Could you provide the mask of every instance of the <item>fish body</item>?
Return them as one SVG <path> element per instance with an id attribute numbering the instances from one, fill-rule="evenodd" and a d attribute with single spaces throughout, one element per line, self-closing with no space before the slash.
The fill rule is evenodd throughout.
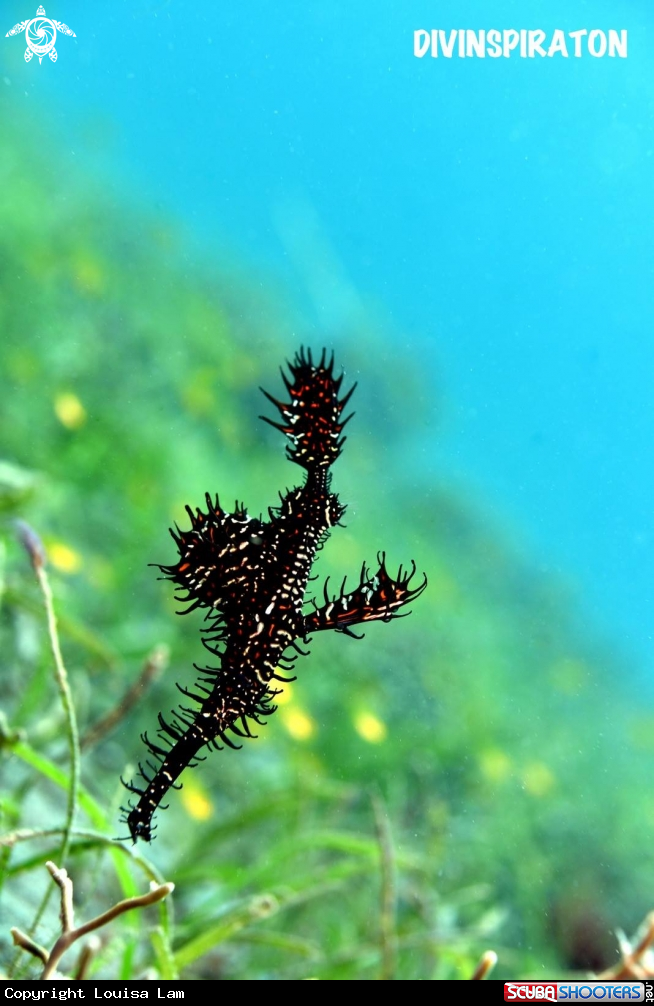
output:
<path id="1" fill-rule="evenodd" d="M 392 579 L 381 552 L 374 575 L 363 565 L 356 589 L 331 596 L 325 583 L 323 605 L 311 600 L 311 611 L 304 613 L 307 584 L 317 552 L 346 510 L 330 488 L 332 464 L 338 459 L 345 441 L 343 411 L 355 387 L 339 398 L 343 376 L 334 377 L 333 356 L 328 362 L 325 351 L 316 363 L 310 351 L 301 350 L 289 366 L 290 378 L 281 372 L 289 399 L 282 402 L 263 392 L 280 412 L 280 422 L 262 417 L 288 437 L 287 457 L 306 471 L 304 483 L 280 496 L 280 506 L 270 508 L 268 521 L 250 516 L 242 505 L 229 513 L 207 494 L 206 511 L 187 508 L 191 525 L 188 531 L 171 530 L 180 558 L 174 565 L 159 567 L 182 593 L 177 598 L 188 604 L 187 612 L 199 608 L 205 611 L 204 645 L 218 661 L 215 667 L 202 668 L 194 690 L 179 688 L 196 706 L 182 706 L 169 723 L 160 713 L 157 742 L 142 737 L 155 761 L 139 766 L 142 784 L 125 784 L 139 799 L 124 810 L 132 839 L 152 840 L 152 815 L 185 768 L 196 763 L 203 747 L 238 746 L 237 739 L 253 736 L 251 727 L 275 711 L 276 681 L 285 681 L 279 670 L 289 671 L 311 632 L 330 629 L 353 635 L 351 626 L 374 620 L 388 621 L 425 589 L 426 581 L 410 588 L 416 566 Z"/>

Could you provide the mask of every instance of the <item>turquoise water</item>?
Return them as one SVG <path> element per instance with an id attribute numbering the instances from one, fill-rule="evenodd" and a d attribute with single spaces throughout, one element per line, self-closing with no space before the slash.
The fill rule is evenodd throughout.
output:
<path id="1" fill-rule="evenodd" d="M 308 342 L 337 342 L 342 359 L 364 320 L 379 327 L 380 353 L 413 359 L 423 373 L 427 416 L 402 449 L 418 487 L 437 481 L 462 487 L 489 524 L 505 528 L 540 567 L 555 571 L 573 585 L 583 617 L 652 678 L 653 475 L 652 190 L 654 76 L 650 72 L 654 14 L 646 3 L 418 3 L 200 4 L 168 0 L 90 5 L 73 0 L 52 0 L 45 12 L 70 24 L 78 38 L 59 38 L 57 63 L 24 63 L 22 38 L 2 39 L 1 74 L 16 118 L 39 109 L 70 170 L 90 167 L 110 194 L 178 217 L 189 236 L 189 269 L 202 257 L 251 266 L 295 308 Z M 413 30 L 461 28 L 627 29 L 628 58 L 415 59 Z M 13 0 L 2 9 L 6 28 L 33 14 L 34 1 Z"/>

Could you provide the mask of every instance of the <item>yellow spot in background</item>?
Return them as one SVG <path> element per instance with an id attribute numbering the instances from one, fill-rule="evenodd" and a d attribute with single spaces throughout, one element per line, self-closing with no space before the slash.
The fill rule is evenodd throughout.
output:
<path id="1" fill-rule="evenodd" d="M 284 706 L 289 704 L 293 698 L 293 691 L 290 683 L 282 684 L 278 682 L 275 682 L 275 688 L 278 692 L 274 699 L 274 704 L 278 706 Z"/>
<path id="2" fill-rule="evenodd" d="M 105 277 L 102 267 L 98 261 L 86 254 L 82 254 L 77 257 L 73 265 L 74 279 L 77 287 L 87 293 L 96 295 L 101 293 L 104 289 L 105 285 Z"/>
<path id="3" fill-rule="evenodd" d="M 73 574 L 78 572 L 81 568 L 83 563 L 80 554 L 70 547 L 62 542 L 54 541 L 47 544 L 47 554 L 50 561 L 55 568 L 61 572 L 68 574 Z"/>
<path id="4" fill-rule="evenodd" d="M 299 741 L 307 741 L 316 733 L 316 725 L 314 720 L 305 712 L 297 707 L 290 707 L 282 710 L 282 720 L 285 728 L 292 738 Z"/>
<path id="5" fill-rule="evenodd" d="M 511 774 L 511 761 L 507 754 L 499 748 L 487 748 L 479 755 L 479 763 L 481 771 L 485 778 L 491 782 L 498 783 L 503 781 Z"/>
<path id="6" fill-rule="evenodd" d="M 216 408 L 216 396 L 215 387 L 217 374 L 213 368 L 201 368 L 194 372 L 187 381 L 181 392 L 183 402 L 187 410 L 198 416 L 207 416 L 213 414 Z"/>
<path id="7" fill-rule="evenodd" d="M 381 743 L 386 739 L 388 731 L 385 723 L 371 712 L 363 711 L 357 714 L 354 719 L 354 726 L 356 731 L 362 739 L 369 743 L 374 744 Z"/>
<path id="8" fill-rule="evenodd" d="M 205 821 L 211 817 L 213 810 L 213 805 L 206 791 L 197 781 L 185 782 L 181 794 L 181 802 L 189 816 L 198 821 Z"/>
<path id="9" fill-rule="evenodd" d="M 528 765 L 525 769 L 522 776 L 522 780 L 525 790 L 530 794 L 537 797 L 543 797 L 551 790 L 555 783 L 555 778 L 548 766 L 541 762 L 535 762 Z"/>
<path id="10" fill-rule="evenodd" d="M 57 417 L 64 427 L 73 430 L 78 429 L 86 423 L 87 414 L 83 405 L 77 396 L 69 392 L 59 394 L 55 397 L 54 406 L 54 410 Z"/>

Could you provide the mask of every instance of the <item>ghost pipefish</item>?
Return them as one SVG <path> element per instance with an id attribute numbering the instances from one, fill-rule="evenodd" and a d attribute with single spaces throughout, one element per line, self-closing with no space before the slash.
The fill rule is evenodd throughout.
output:
<path id="1" fill-rule="evenodd" d="M 268 400 L 280 411 L 279 422 L 260 416 L 288 438 L 287 458 L 305 470 L 304 484 L 281 495 L 279 506 L 269 508 L 267 521 L 250 516 L 242 504 L 229 514 L 207 493 L 205 510 L 187 508 L 190 530 L 170 530 L 180 556 L 177 564 L 158 567 L 183 593 L 175 597 L 189 605 L 185 612 L 205 608 L 204 646 L 217 658 L 217 667 L 197 668 L 200 676 L 193 690 L 176 685 L 196 706 L 181 706 L 169 722 L 160 714 L 156 741 L 141 735 L 153 759 L 139 765 L 140 779 L 124 784 L 139 799 L 122 810 L 132 839 L 152 840 L 153 815 L 170 789 L 181 787 L 176 781 L 186 766 L 198 764 L 201 748 L 239 747 L 235 740 L 254 736 L 250 728 L 275 711 L 275 681 L 288 681 L 279 670 L 289 672 L 311 633 L 331 629 L 357 638 L 351 627 L 372 621 L 389 621 L 425 590 L 427 579 L 411 587 L 416 571 L 415 563 L 394 578 L 389 574 L 384 553 L 379 553 L 374 573 L 364 563 L 355 589 L 347 591 L 345 579 L 336 595 L 331 595 L 325 581 L 322 604 L 309 598 L 309 612 L 304 614 L 305 592 L 316 553 L 346 510 L 330 487 L 332 467 L 345 443 L 343 411 L 356 386 L 339 398 L 343 375 L 335 377 L 333 354 L 328 361 L 325 350 L 315 363 L 310 350 L 301 349 L 282 376 L 288 400 L 280 401 L 261 389 Z"/>

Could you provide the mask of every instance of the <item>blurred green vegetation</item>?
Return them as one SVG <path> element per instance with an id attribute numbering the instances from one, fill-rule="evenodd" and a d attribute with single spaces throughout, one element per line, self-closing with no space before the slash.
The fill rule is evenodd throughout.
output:
<path id="1" fill-rule="evenodd" d="M 142 853 L 175 888 L 174 915 L 123 916 L 97 958 L 97 977 L 130 978 L 147 972 L 219 979 L 375 979 L 390 965 L 397 980 L 467 977 L 488 945 L 501 954 L 495 977 L 542 976 L 609 964 L 615 954 L 611 927 L 633 928 L 652 905 L 652 710 L 643 709 L 624 669 L 580 623 L 562 586 L 537 572 L 482 521 L 483 501 L 471 504 L 440 486 L 421 484 L 406 469 L 414 431 L 425 437 L 419 362 L 360 330 L 337 343 L 337 362 L 360 382 L 346 451 L 334 471 L 334 488 L 349 505 L 346 530 L 335 530 L 314 572 L 341 578 L 384 547 L 392 564 L 414 558 L 430 582 L 409 620 L 371 627 L 364 641 L 318 637 L 261 736 L 241 751 L 212 754 L 158 816 L 158 840 Z M 116 706 L 157 644 L 170 647 L 170 666 L 115 729 L 84 751 L 78 829 L 119 835 L 120 774 L 129 775 L 144 751 L 138 735 L 177 702 L 174 681 L 191 684 L 201 652 L 198 617 L 177 618 L 172 592 L 147 564 L 172 560 L 167 528 L 209 491 L 244 500 L 258 514 L 298 475 L 284 459 L 281 438 L 256 418 L 266 408 L 257 386 L 279 391 L 278 366 L 300 343 L 284 307 L 254 276 L 190 266 L 172 225 L 113 199 L 84 178 L 62 180 L 53 154 L 6 127 L 0 155 L 0 494 L 3 831 L 63 827 L 68 760 L 64 718 L 55 687 L 41 597 L 12 525 L 18 516 L 43 535 L 81 734 Z M 150 867 L 90 835 L 75 837 L 68 862 L 83 917 L 142 887 Z M 59 836 L 17 842 L 2 853 L 5 926 L 28 927 L 49 880 L 40 864 L 57 855 Z M 54 899 L 36 936 L 45 944 L 57 927 Z"/>

